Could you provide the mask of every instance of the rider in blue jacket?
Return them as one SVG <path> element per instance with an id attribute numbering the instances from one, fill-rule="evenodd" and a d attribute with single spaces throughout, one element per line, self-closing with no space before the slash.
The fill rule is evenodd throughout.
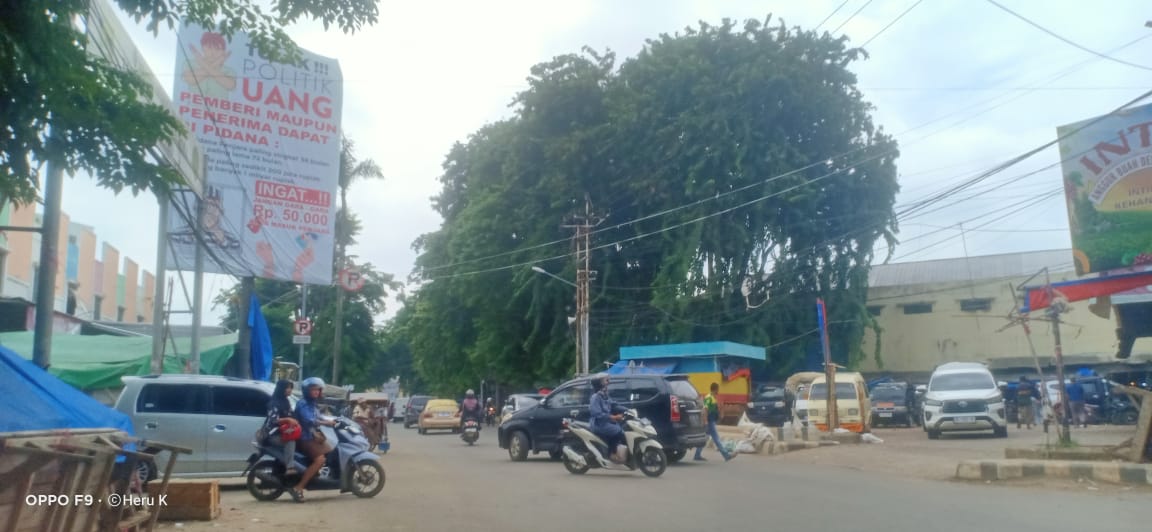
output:
<path id="1" fill-rule="evenodd" d="M 626 410 L 616 403 L 609 397 L 608 390 L 609 377 L 605 375 L 591 379 L 594 392 L 590 404 L 590 422 L 593 432 L 607 443 L 611 461 L 623 462 L 625 454 L 620 448 L 626 449 L 625 445 L 626 441 L 622 429 L 618 423 L 622 418 L 621 413 Z"/>

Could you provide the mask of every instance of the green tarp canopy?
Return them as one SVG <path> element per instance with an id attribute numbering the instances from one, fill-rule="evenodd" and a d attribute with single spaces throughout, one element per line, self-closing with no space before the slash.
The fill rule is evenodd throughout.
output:
<path id="1" fill-rule="evenodd" d="M 146 375 L 151 373 L 152 337 L 125 337 L 105 335 L 86 335 L 53 334 L 49 373 L 80 390 L 95 390 L 122 387 L 121 376 Z M 234 352 L 237 334 L 201 338 L 200 373 L 205 374 L 219 374 Z M 173 354 L 172 339 L 166 344 L 163 373 L 183 373 L 190 349 L 190 338 L 175 338 L 177 353 Z M 32 360 L 33 332 L 10 332 L 0 334 L 0 344 L 27 359 Z"/>

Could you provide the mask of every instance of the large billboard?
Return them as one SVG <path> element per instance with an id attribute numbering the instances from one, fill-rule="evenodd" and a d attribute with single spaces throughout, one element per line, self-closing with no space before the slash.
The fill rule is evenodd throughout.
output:
<path id="1" fill-rule="evenodd" d="M 1059 127 L 1058 132 L 1068 212 L 1077 275 L 1130 268 L 1143 269 L 1152 263 L 1152 105 L 1146 105 L 1123 112 Z"/>
<path id="2" fill-rule="evenodd" d="M 238 33 L 230 39 L 196 26 L 184 26 L 179 33 L 173 98 L 181 118 L 203 147 L 208 157 L 202 204 L 203 229 L 212 259 L 206 261 L 205 271 L 317 284 L 331 284 L 341 137 L 342 78 L 338 61 L 303 51 L 304 62 L 298 66 L 269 61 L 261 57 L 246 35 Z M 196 210 L 195 198 L 175 198 L 169 225 L 170 268 L 190 269 L 195 250 L 195 235 L 189 223 Z"/>

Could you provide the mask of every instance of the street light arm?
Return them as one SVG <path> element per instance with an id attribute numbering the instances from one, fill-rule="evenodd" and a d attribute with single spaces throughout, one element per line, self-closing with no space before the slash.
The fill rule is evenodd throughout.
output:
<path id="1" fill-rule="evenodd" d="M 578 286 L 572 282 L 565 279 L 549 272 L 538 266 L 531 266 L 532 271 L 551 277 L 574 288 L 578 288 Z"/>

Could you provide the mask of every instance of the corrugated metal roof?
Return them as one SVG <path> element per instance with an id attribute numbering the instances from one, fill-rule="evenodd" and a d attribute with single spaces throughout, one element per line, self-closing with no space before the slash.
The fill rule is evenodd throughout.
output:
<path id="1" fill-rule="evenodd" d="M 869 287 L 899 286 L 948 283 L 1031 276 L 1046 267 L 1052 272 L 1070 271 L 1074 268 L 1072 249 L 1053 250 L 1002 254 L 873 265 L 869 274 Z"/>

